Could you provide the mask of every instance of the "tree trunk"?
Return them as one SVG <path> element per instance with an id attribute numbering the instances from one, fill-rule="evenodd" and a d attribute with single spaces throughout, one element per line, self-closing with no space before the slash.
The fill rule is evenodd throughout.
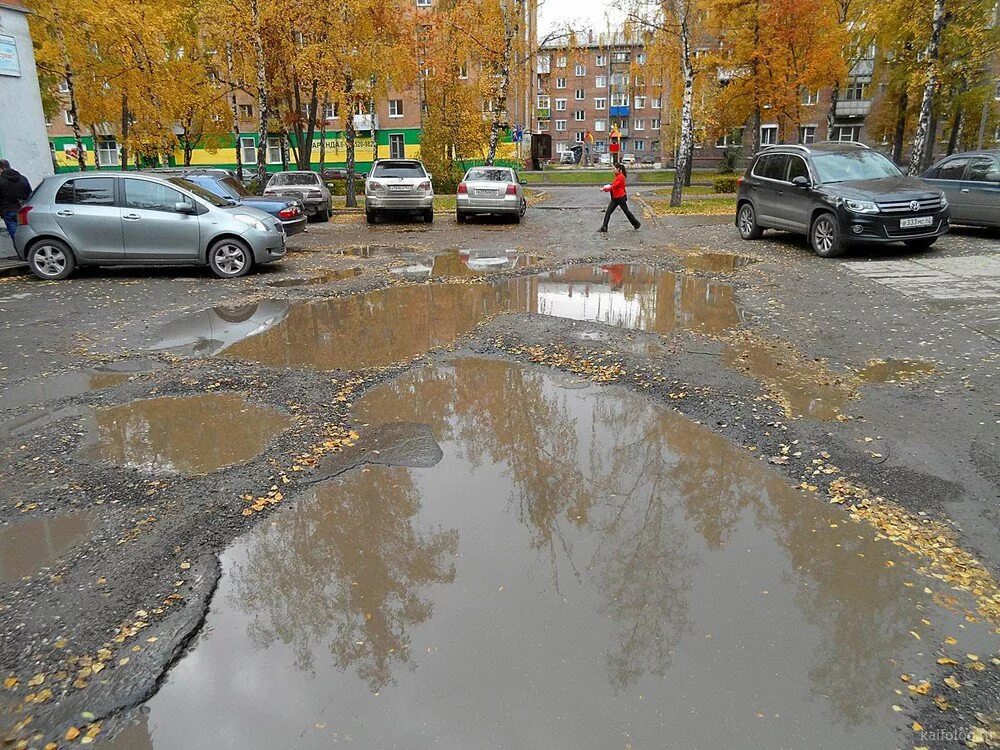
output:
<path id="1" fill-rule="evenodd" d="M 506 110 L 511 76 L 511 67 L 513 51 L 513 42 L 518 29 L 519 13 L 507 11 L 504 15 L 504 47 L 501 66 L 499 72 L 499 83 L 493 103 L 492 117 L 489 136 L 487 156 L 485 162 L 486 166 L 493 166 L 495 159 L 502 127 L 501 116 Z M 521 6 L 520 0 L 515 0 L 514 6 Z M 506 8 L 506 4 L 501 7 Z"/>
<path id="2" fill-rule="evenodd" d="M 298 143 L 298 157 L 299 168 L 303 170 L 307 170 L 311 169 L 313 144 L 317 115 L 317 111 L 319 106 L 318 95 L 318 79 L 313 79 L 311 85 L 311 94 L 308 106 L 308 115 L 309 121 L 307 125 L 304 139 Z"/>
<path id="3" fill-rule="evenodd" d="M 234 68 L 232 44 L 226 43 L 226 57 L 227 73 L 230 93 L 229 98 L 232 120 L 232 126 L 235 142 L 235 157 L 237 179 L 242 182 L 244 178 L 242 157 L 241 134 L 239 119 L 238 105 L 234 80 Z"/>
<path id="4" fill-rule="evenodd" d="M 258 186 L 258 191 L 263 191 L 267 181 L 267 141 L 270 106 L 268 93 L 266 69 L 266 61 L 262 36 L 259 2 L 255 0 L 250 0 L 251 20 L 255 52 L 257 101 L 259 112 L 256 175 Z"/>
<path id="5" fill-rule="evenodd" d="M 345 207 L 352 208 L 357 207 L 354 173 L 355 169 L 355 139 L 354 116 L 353 83 L 352 77 L 348 74 L 345 78 L 344 95 L 344 130 L 346 150 Z"/>
<path id="6" fill-rule="evenodd" d="M 372 124 L 370 134 L 371 134 L 372 150 L 372 163 L 378 159 L 378 151 L 377 130 L 375 126 L 375 112 L 376 114 L 374 95 L 374 77 L 373 80 L 372 92 L 369 98 L 369 112 L 372 118 L 371 122 Z"/>
<path id="7" fill-rule="evenodd" d="M 928 147 L 935 92 L 938 82 L 938 66 L 942 33 L 946 23 L 945 0 L 935 0 L 931 33 L 924 55 L 924 61 L 927 67 L 927 72 L 918 119 L 916 132 L 914 136 L 908 173 L 911 176 L 919 175 L 927 165 L 928 154 L 933 150 L 933 143 Z"/>
<path id="8" fill-rule="evenodd" d="M 681 206 L 683 189 L 687 181 L 688 168 L 693 149 L 693 99 L 694 71 L 691 62 L 690 39 L 688 24 L 686 0 L 674 0 L 674 8 L 678 21 L 683 87 L 680 130 L 680 142 L 675 163 L 675 170 L 670 202 L 670 206 L 677 207 Z"/>
<path id="9" fill-rule="evenodd" d="M 947 156 L 953 154 L 956 149 L 963 119 L 963 111 L 961 106 L 956 104 L 950 130 L 947 148 Z"/>
<path id="10" fill-rule="evenodd" d="M 282 168 L 283 171 L 288 171 L 290 166 L 289 151 L 289 139 L 287 129 L 283 127 L 281 131 L 280 149 Z"/>
<path id="11" fill-rule="evenodd" d="M 904 81 L 897 107 L 896 122 L 892 152 L 892 159 L 896 164 L 900 164 L 902 159 L 905 135 L 908 103 L 908 89 Z"/>
<path id="12" fill-rule="evenodd" d="M 127 145 L 129 134 L 130 120 L 127 102 L 127 96 L 123 93 L 121 101 L 121 127 L 120 132 L 121 136 L 120 153 L 120 165 L 123 171 L 128 169 L 128 150 Z"/>
<path id="13" fill-rule="evenodd" d="M 87 167 L 84 146 L 81 133 L 76 102 L 74 76 L 72 69 L 67 58 L 65 62 L 64 75 L 67 84 L 69 100 L 71 125 L 76 145 L 77 153 L 77 163 L 80 171 L 86 171 Z M 96 141 L 94 145 L 96 151 Z"/>
<path id="14" fill-rule="evenodd" d="M 829 140 L 834 129 L 837 105 L 839 101 L 839 91 L 840 81 L 833 83 L 831 89 L 830 102 L 830 106 L 827 117 L 827 134 L 826 138 Z"/>
<path id="15" fill-rule="evenodd" d="M 325 111 L 326 107 L 324 102 L 323 113 L 323 120 L 321 128 L 321 140 L 319 150 L 319 172 L 321 176 L 325 170 L 326 140 L 327 134 Z"/>

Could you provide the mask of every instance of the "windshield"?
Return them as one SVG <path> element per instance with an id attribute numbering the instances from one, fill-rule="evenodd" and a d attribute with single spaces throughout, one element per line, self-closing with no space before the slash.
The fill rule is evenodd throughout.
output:
<path id="1" fill-rule="evenodd" d="M 204 188 L 187 179 L 176 177 L 171 177 L 166 180 L 168 183 L 181 188 L 193 194 L 202 200 L 216 207 L 225 207 L 229 205 L 227 202 Z"/>
<path id="2" fill-rule="evenodd" d="M 422 178 L 426 177 L 422 166 L 418 163 L 412 162 L 379 162 L 375 167 L 372 173 L 372 177 Z"/>
<path id="3" fill-rule="evenodd" d="M 512 182 L 513 180 L 510 171 L 506 169 L 477 168 L 470 169 L 466 176 L 465 181 L 471 181 Z"/>
<path id="4" fill-rule="evenodd" d="M 268 186 L 305 185 L 316 185 L 318 182 L 318 176 L 312 173 L 297 172 L 299 173 L 280 173 L 273 176 Z"/>
<path id="5" fill-rule="evenodd" d="M 253 194 L 248 191 L 239 181 L 232 177 L 227 177 L 219 181 L 221 185 L 225 187 L 232 194 L 242 198 L 247 197 L 253 197 Z"/>
<path id="6" fill-rule="evenodd" d="M 811 157 L 821 183 L 828 183 L 876 179 L 901 176 L 900 170 L 888 159 L 876 151 L 860 151 L 816 153 Z"/>

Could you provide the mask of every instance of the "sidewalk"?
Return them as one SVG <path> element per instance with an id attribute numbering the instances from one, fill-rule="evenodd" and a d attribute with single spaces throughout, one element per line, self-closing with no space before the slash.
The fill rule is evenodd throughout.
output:
<path id="1" fill-rule="evenodd" d="M 27 264 L 17 259 L 13 246 L 8 236 L 4 233 L 0 238 L 0 277 L 29 273 Z"/>

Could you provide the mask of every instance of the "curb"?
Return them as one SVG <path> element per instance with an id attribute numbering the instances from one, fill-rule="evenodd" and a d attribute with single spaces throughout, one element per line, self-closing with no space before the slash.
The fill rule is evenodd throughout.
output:
<path id="1" fill-rule="evenodd" d="M 9 277 L 29 274 L 29 268 L 27 263 L 16 261 L 10 261 L 0 260 L 0 277 Z"/>

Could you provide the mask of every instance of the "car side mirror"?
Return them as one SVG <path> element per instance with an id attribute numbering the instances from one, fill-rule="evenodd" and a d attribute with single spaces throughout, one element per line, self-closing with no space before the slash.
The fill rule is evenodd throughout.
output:
<path id="1" fill-rule="evenodd" d="M 798 188 L 807 188 L 810 186 L 810 182 L 808 178 L 800 175 L 793 178 L 791 182 L 792 185 Z"/>
<path id="2" fill-rule="evenodd" d="M 996 183 L 1000 183 L 1000 170 L 991 170 L 987 172 L 985 179 L 988 182 Z"/>
<path id="3" fill-rule="evenodd" d="M 182 214 L 195 214 L 195 207 L 191 204 L 187 202 L 176 202 L 174 205 L 174 212 Z"/>
<path id="4" fill-rule="evenodd" d="M 432 173 L 428 172 L 427 173 L 427 179 L 429 180 L 433 180 L 433 176 Z"/>
<path id="5" fill-rule="evenodd" d="M 523 177 L 519 177 L 518 182 L 522 185 L 527 185 L 528 181 Z"/>

